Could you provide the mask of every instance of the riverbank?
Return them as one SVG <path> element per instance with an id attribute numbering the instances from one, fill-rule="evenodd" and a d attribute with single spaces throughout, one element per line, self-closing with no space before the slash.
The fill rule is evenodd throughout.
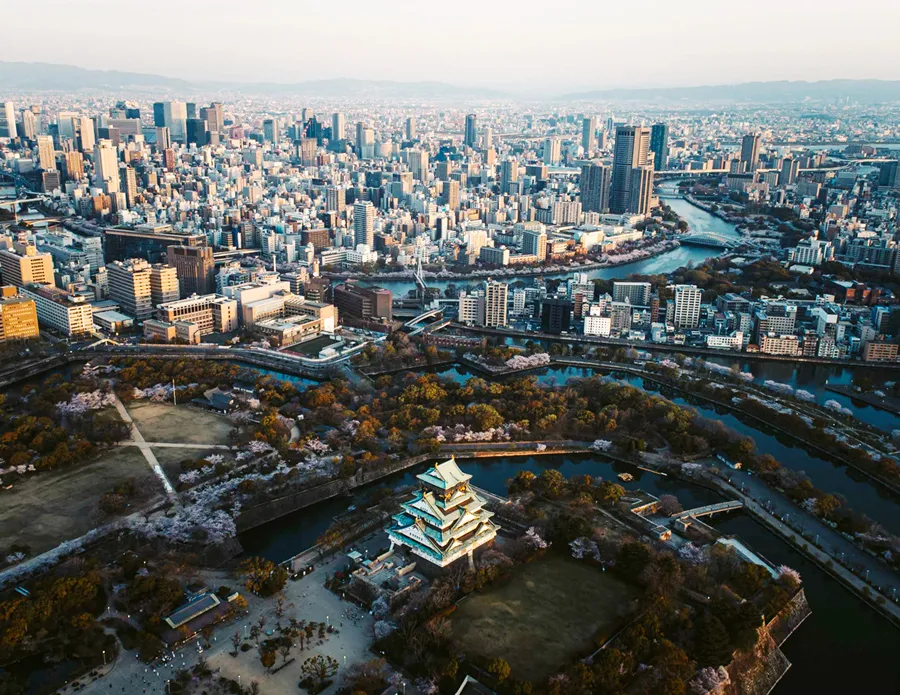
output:
<path id="1" fill-rule="evenodd" d="M 834 384 L 826 384 L 825 389 L 832 392 L 860 401 L 874 407 L 896 415 L 900 415 L 900 399 L 889 396 L 880 397 L 869 393 L 857 391 L 853 386 Z"/>
<path id="2" fill-rule="evenodd" d="M 477 269 L 464 273 L 445 271 L 437 272 L 423 271 L 423 278 L 426 282 L 430 279 L 442 281 L 467 280 L 477 278 L 500 278 L 537 277 L 551 275 L 558 275 L 611 268 L 647 260 L 675 250 L 681 246 L 679 240 L 673 239 L 654 244 L 619 256 L 609 256 L 605 261 L 574 264 L 570 266 L 553 265 L 536 268 L 532 267 L 523 268 Z M 375 280 L 414 281 L 416 274 L 412 271 L 398 271 L 377 273 L 323 272 L 321 276 L 336 280 L 358 280 L 371 281 Z"/>

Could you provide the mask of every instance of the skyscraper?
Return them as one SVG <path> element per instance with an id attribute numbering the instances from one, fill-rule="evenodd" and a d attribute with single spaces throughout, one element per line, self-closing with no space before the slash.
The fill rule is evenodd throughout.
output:
<path id="1" fill-rule="evenodd" d="M 645 127 L 627 126 L 619 126 L 616 131 L 616 136 L 610 198 L 610 211 L 618 215 L 629 211 L 632 200 L 632 179 L 634 170 L 639 167 L 643 167 L 649 164 L 650 129 Z"/>
<path id="2" fill-rule="evenodd" d="M 460 203 L 460 182 L 456 180 L 448 180 L 443 183 L 442 199 L 442 203 L 446 205 L 452 210 L 456 210 L 459 209 Z"/>
<path id="3" fill-rule="evenodd" d="M 475 148 L 477 141 L 477 116 L 474 114 L 468 114 L 465 119 L 465 124 L 464 145 Z"/>
<path id="4" fill-rule="evenodd" d="M 156 127 L 156 138 L 157 150 L 162 151 L 171 148 L 171 134 L 169 128 L 162 126 Z"/>
<path id="5" fill-rule="evenodd" d="M 484 327 L 501 327 L 507 325 L 508 284 L 489 280 L 484 283 L 485 305 Z"/>
<path id="6" fill-rule="evenodd" d="M 694 285 L 677 285 L 675 288 L 675 296 L 674 317 L 673 322 L 676 329 L 686 328 L 691 329 L 697 328 L 699 322 L 700 308 L 702 296 L 702 291 Z"/>
<path id="7" fill-rule="evenodd" d="M 417 139 L 417 125 L 415 117 L 411 116 L 406 119 L 405 136 L 405 140 L 411 141 Z"/>
<path id="8" fill-rule="evenodd" d="M 526 229 L 523 233 L 523 242 L 522 249 L 524 254 L 534 254 L 539 262 L 543 262 L 546 258 L 547 248 L 547 236 L 542 226 L 540 229 Z"/>
<path id="9" fill-rule="evenodd" d="M 597 121 L 597 117 L 584 117 L 582 125 L 582 147 L 585 153 L 586 154 L 594 150 L 596 143 Z"/>
<path id="10" fill-rule="evenodd" d="M 760 136 L 758 133 L 752 133 L 744 136 L 742 140 L 741 159 L 744 171 L 750 172 L 755 171 L 758 167 L 759 162 Z"/>
<path id="11" fill-rule="evenodd" d="M 501 193 L 507 194 L 509 191 L 510 184 L 518 180 L 518 162 L 514 157 L 503 161 L 501 165 Z"/>
<path id="12" fill-rule="evenodd" d="M 24 138 L 33 141 L 37 134 L 37 126 L 35 114 L 31 109 L 22 109 L 22 132 L 18 134 Z"/>
<path id="13" fill-rule="evenodd" d="M 125 193 L 127 205 L 132 208 L 136 201 L 137 191 L 137 184 L 136 173 L 133 167 L 129 166 L 124 166 L 119 168 L 120 190 Z"/>
<path id="14" fill-rule="evenodd" d="M 280 130 L 278 121 L 276 119 L 268 118 L 263 121 L 263 136 L 266 141 L 276 143 L 280 141 Z"/>
<path id="15" fill-rule="evenodd" d="M 176 269 L 179 282 L 181 297 L 188 297 L 193 294 L 204 295 L 216 292 L 215 275 L 215 265 L 212 246 L 200 246 L 196 247 L 177 245 L 167 247 L 167 259 L 168 265 Z"/>
<path id="16" fill-rule="evenodd" d="M 799 173 L 799 161 L 790 157 L 783 159 L 779 180 L 779 185 L 786 186 L 795 183 Z"/>
<path id="17" fill-rule="evenodd" d="M 544 163 L 551 166 L 555 166 L 559 164 L 561 159 L 561 142 L 559 137 L 550 137 L 545 140 L 543 153 L 544 155 Z"/>
<path id="18" fill-rule="evenodd" d="M 368 245 L 370 249 L 374 247 L 374 228 L 375 208 L 371 201 L 358 201 L 354 203 L 354 245 L 358 245 L 363 244 Z"/>
<path id="19" fill-rule="evenodd" d="M 224 129 L 224 124 L 223 105 L 219 102 L 212 102 L 208 107 L 200 109 L 200 118 L 207 120 L 209 132 L 221 133 Z"/>
<path id="20" fill-rule="evenodd" d="M 96 144 L 94 157 L 95 183 L 99 186 L 104 187 L 107 193 L 119 192 L 118 152 L 109 140 L 101 139 Z"/>
<path id="21" fill-rule="evenodd" d="M 336 141 L 345 139 L 345 130 L 346 122 L 344 114 L 338 112 L 332 114 L 332 140 Z"/>
<path id="22" fill-rule="evenodd" d="M 38 163 L 40 168 L 44 170 L 52 170 L 56 168 L 55 153 L 55 148 L 52 136 L 37 136 Z"/>
<path id="23" fill-rule="evenodd" d="M 429 155 L 427 151 L 418 149 L 413 149 L 408 151 L 408 160 L 410 169 L 417 180 L 424 182 L 427 180 L 429 171 Z"/>
<path id="24" fill-rule="evenodd" d="M 333 186 L 329 186 L 326 190 L 326 211 L 335 211 L 341 214 L 346 206 L 346 191 L 342 188 Z"/>
<path id="25" fill-rule="evenodd" d="M 0 137 L 8 138 L 12 139 L 17 137 L 17 131 L 13 101 L 7 101 L 0 104 Z"/>
<path id="26" fill-rule="evenodd" d="M 186 135 L 187 108 L 185 102 L 174 102 L 157 102 L 153 104 L 154 116 L 154 125 L 158 127 L 168 127 L 173 140 L 184 143 Z"/>
<path id="27" fill-rule="evenodd" d="M 654 167 L 657 171 L 661 171 L 665 170 L 668 162 L 669 151 L 668 140 L 668 126 L 663 123 L 652 125 L 651 130 L 650 149 L 654 154 Z"/>
<path id="28" fill-rule="evenodd" d="M 153 307 L 151 285 L 151 265 L 148 261 L 141 259 L 131 259 L 125 262 L 119 261 L 108 262 L 106 267 L 109 284 L 109 290 L 110 298 L 119 303 L 122 311 L 134 317 L 140 322 L 151 318 L 153 314 Z"/>
<path id="29" fill-rule="evenodd" d="M 604 165 L 597 160 L 588 164 L 583 165 L 581 169 L 581 178 L 580 182 L 582 206 L 582 211 L 604 213 L 609 211 L 609 203 L 611 172 L 609 167 Z"/>
<path id="30" fill-rule="evenodd" d="M 632 172 L 629 211 L 641 215 L 646 215 L 650 212 L 653 193 L 653 178 L 654 170 L 652 164 L 634 168 Z"/>
<path id="31" fill-rule="evenodd" d="M 186 142 L 189 144 L 194 143 L 201 147 L 207 144 L 209 140 L 208 129 L 208 124 L 205 119 L 195 118 L 188 118 L 186 122 Z"/>

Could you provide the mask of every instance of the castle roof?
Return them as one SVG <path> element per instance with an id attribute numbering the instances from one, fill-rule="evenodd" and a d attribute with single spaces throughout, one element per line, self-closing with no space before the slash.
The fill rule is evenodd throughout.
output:
<path id="1" fill-rule="evenodd" d="M 417 479 L 423 482 L 445 490 L 453 488 L 470 480 L 472 476 L 461 471 L 453 458 L 438 464 L 421 474 L 417 475 Z"/>

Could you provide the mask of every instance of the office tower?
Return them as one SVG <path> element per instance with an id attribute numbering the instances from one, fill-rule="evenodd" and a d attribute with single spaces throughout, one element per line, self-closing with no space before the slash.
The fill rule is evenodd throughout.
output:
<path id="1" fill-rule="evenodd" d="M 597 121 L 597 117 L 584 117 L 582 124 L 582 147 L 586 155 L 595 149 L 596 141 Z"/>
<path id="2" fill-rule="evenodd" d="M 76 138 L 77 148 L 83 153 L 90 153 L 94 149 L 96 141 L 94 128 L 95 128 L 94 120 L 88 117 L 75 118 L 76 130 Z"/>
<path id="3" fill-rule="evenodd" d="M 184 102 L 172 101 L 174 102 L 158 102 L 153 104 L 154 116 L 154 125 L 158 127 L 168 127 L 173 141 L 184 142 L 186 137 L 187 108 Z"/>
<path id="4" fill-rule="evenodd" d="M 163 151 L 171 148 L 171 133 L 168 127 L 161 126 L 156 128 L 156 142 L 158 151 Z"/>
<path id="5" fill-rule="evenodd" d="M 617 127 L 609 206 L 612 213 L 619 214 L 627 212 L 632 202 L 632 177 L 635 169 L 649 164 L 649 151 L 650 129 L 642 127 L 630 126 Z"/>
<path id="6" fill-rule="evenodd" d="M 198 112 L 197 108 L 196 103 L 190 102 L 186 102 L 186 119 L 198 118 Z"/>
<path id="7" fill-rule="evenodd" d="M 75 122 L 78 117 L 78 113 L 62 111 L 57 114 L 57 128 L 58 140 L 61 144 L 63 140 L 68 139 L 74 141 L 76 128 Z"/>
<path id="8" fill-rule="evenodd" d="M 410 169 L 413 174 L 414 178 L 425 183 L 428 179 L 429 167 L 429 155 L 427 151 L 416 149 L 408 151 L 408 160 Z"/>
<path id="9" fill-rule="evenodd" d="M 188 118 L 186 122 L 186 142 L 189 144 L 196 144 L 199 148 L 209 143 L 208 125 L 207 120 L 196 118 Z"/>
<path id="10" fill-rule="evenodd" d="M 37 136 L 38 163 L 40 168 L 44 170 L 51 170 L 56 168 L 55 153 L 55 148 L 52 136 Z"/>
<path id="11" fill-rule="evenodd" d="M 369 159 L 374 157 L 374 130 L 369 127 L 364 123 L 358 122 L 356 128 L 356 147 L 358 156 L 363 159 Z"/>
<path id="12" fill-rule="evenodd" d="M 304 166 L 314 166 L 317 162 L 318 142 L 316 138 L 310 137 L 305 137 L 301 139 L 299 146 L 301 165 Z"/>
<path id="13" fill-rule="evenodd" d="M 334 113 L 332 116 L 332 141 L 345 140 L 345 131 L 346 121 L 343 113 Z"/>
<path id="14" fill-rule="evenodd" d="M 666 169 L 668 162 L 669 151 L 668 138 L 668 126 L 662 122 L 651 127 L 650 149 L 654 154 L 654 168 L 658 171 L 662 171 Z"/>
<path id="15" fill-rule="evenodd" d="M 484 326 L 489 327 L 502 327 L 507 325 L 507 316 L 508 286 L 506 283 L 488 280 L 484 284 L 485 307 Z"/>
<path id="16" fill-rule="evenodd" d="M 21 287 L 34 283 L 41 284 L 54 284 L 54 278 L 52 256 L 48 253 L 39 253 L 36 247 L 32 243 L 14 242 L 13 248 L 0 250 L 0 273 L 4 285 L 10 285 Z"/>
<path id="17" fill-rule="evenodd" d="M 27 340 L 39 337 L 39 328 L 35 300 L 19 295 L 17 288 L 8 285 L 0 288 L 0 342 L 5 342 L 11 340 Z"/>
<path id="18" fill-rule="evenodd" d="M 179 279 L 176 267 L 160 264 L 155 264 L 151 266 L 150 277 L 151 301 L 154 308 L 158 305 L 178 300 L 180 298 Z"/>
<path id="19" fill-rule="evenodd" d="M 517 160 L 514 157 L 503 161 L 501 165 L 501 193 L 505 194 L 509 192 L 510 185 L 518 180 L 519 169 Z"/>
<path id="20" fill-rule="evenodd" d="M 0 137 L 13 139 L 17 137 L 17 129 L 15 117 L 14 105 L 12 101 L 7 101 L 0 104 Z"/>
<path id="21" fill-rule="evenodd" d="M 539 229 L 526 229 L 523 233 L 523 253 L 536 255 L 538 262 L 543 262 L 546 258 L 547 248 L 547 236 L 543 228 Z"/>
<path id="22" fill-rule="evenodd" d="M 207 121 L 208 127 L 208 132 L 222 133 L 224 129 L 224 121 L 222 104 L 218 102 L 212 102 L 210 106 L 200 109 L 200 118 Z"/>
<path id="23" fill-rule="evenodd" d="M 354 203 L 354 246 L 363 244 L 367 245 L 370 249 L 374 247 L 374 230 L 375 208 L 371 201 L 358 201 Z"/>
<path id="24" fill-rule="evenodd" d="M 583 211 L 590 212 L 604 213 L 609 211 L 609 202 L 611 175 L 610 168 L 597 161 L 582 166 L 580 183 L 582 207 Z"/>
<path id="25" fill-rule="evenodd" d="M 675 298 L 673 323 L 676 329 L 695 329 L 699 324 L 700 308 L 702 297 L 702 290 L 698 289 L 695 285 L 677 285 L 674 292 Z"/>
<path id="26" fill-rule="evenodd" d="M 625 302 L 627 299 L 632 306 L 641 307 L 650 306 L 651 284 L 648 282 L 625 282 L 615 281 L 613 284 L 613 300 L 617 302 Z"/>
<path id="27" fill-rule="evenodd" d="M 263 136 L 265 141 L 276 143 L 280 141 L 280 132 L 278 120 L 269 118 L 263 121 Z"/>
<path id="28" fill-rule="evenodd" d="M 342 213 L 346 206 L 346 192 L 344 188 L 333 186 L 329 186 L 326 190 L 326 210 Z"/>
<path id="29" fill-rule="evenodd" d="M 157 127 L 166 127 L 165 108 L 165 104 L 161 102 L 155 102 L 153 105 L 154 125 Z"/>
<path id="30" fill-rule="evenodd" d="M 446 181 L 450 179 L 453 168 L 453 162 L 449 158 L 436 162 L 436 170 L 435 174 L 436 178 L 442 181 Z"/>
<path id="31" fill-rule="evenodd" d="M 125 261 L 114 261 L 106 265 L 109 287 L 109 297 L 119 304 L 122 311 L 134 317 L 138 321 L 143 321 L 151 318 L 153 314 L 153 306 L 151 286 L 151 264 L 144 259 L 132 259 Z"/>
<path id="32" fill-rule="evenodd" d="M 444 181 L 443 186 L 442 203 L 452 210 L 458 210 L 460 205 L 460 182 L 456 180 Z"/>
<path id="33" fill-rule="evenodd" d="M 743 170 L 747 172 L 755 171 L 758 167 L 759 162 L 760 140 L 760 135 L 756 133 L 744 135 L 742 140 L 741 155 L 740 160 L 743 166 Z"/>
<path id="34" fill-rule="evenodd" d="M 120 189 L 126 196 L 126 202 L 129 207 L 133 207 L 136 201 L 137 193 L 137 182 L 135 169 L 130 166 L 119 167 L 119 179 Z"/>
<path id="35" fill-rule="evenodd" d="M 464 145 L 475 148 L 477 140 L 477 118 L 475 114 L 468 114 L 465 119 Z"/>
<path id="36" fill-rule="evenodd" d="M 636 167 L 632 173 L 630 202 L 628 208 L 629 211 L 641 215 L 646 215 L 650 212 L 653 193 L 653 182 L 654 170 L 652 165 L 645 165 L 647 166 Z"/>
<path id="37" fill-rule="evenodd" d="M 176 270 L 181 296 L 186 297 L 195 294 L 204 295 L 216 292 L 215 275 L 215 264 L 212 247 L 206 246 L 192 247 L 191 246 L 168 246 L 167 253 L 167 264 Z"/>
<path id="38" fill-rule="evenodd" d="M 486 150 L 492 147 L 492 128 L 488 127 L 483 128 L 482 143 L 482 147 Z"/>
<path id="39" fill-rule="evenodd" d="M 791 185 L 795 183 L 799 174 L 800 162 L 790 157 L 783 159 L 779 180 L 779 185 L 784 186 Z"/>
<path id="40" fill-rule="evenodd" d="M 59 171 L 55 170 L 42 171 L 42 188 L 43 192 L 48 193 L 58 189 L 61 187 L 61 180 Z"/>
<path id="41" fill-rule="evenodd" d="M 406 140 L 411 141 L 417 139 L 417 125 L 415 117 L 410 116 L 406 120 L 406 125 L 405 132 Z"/>
<path id="42" fill-rule="evenodd" d="M 37 133 L 37 124 L 34 112 L 30 109 L 22 109 L 22 131 L 19 135 L 24 138 L 30 140 L 35 140 Z"/>
<path id="43" fill-rule="evenodd" d="M 107 193 L 114 193 L 119 191 L 118 153 L 109 140 L 101 139 L 96 143 L 94 158 L 95 180 L 96 185 L 103 187 Z"/>
<path id="44" fill-rule="evenodd" d="M 382 319 L 389 322 L 392 317 L 392 293 L 387 289 L 376 287 L 361 287 L 355 284 L 343 283 L 336 286 L 333 291 L 334 305 L 338 308 L 339 316 L 343 318 L 347 316 L 360 319 Z"/>
<path id="45" fill-rule="evenodd" d="M 567 299 L 555 298 L 543 299 L 540 306 L 541 317 L 541 331 L 544 333 L 554 334 L 558 335 L 569 330 L 570 326 L 573 307 L 573 303 Z"/>
<path id="46" fill-rule="evenodd" d="M 84 159 L 82 153 L 76 151 L 66 152 L 65 159 L 65 171 L 66 179 L 72 181 L 80 181 L 84 176 Z"/>
<path id="47" fill-rule="evenodd" d="M 545 140 L 543 153 L 544 155 L 544 163 L 551 166 L 557 166 L 561 159 L 561 142 L 559 137 L 550 137 Z"/>

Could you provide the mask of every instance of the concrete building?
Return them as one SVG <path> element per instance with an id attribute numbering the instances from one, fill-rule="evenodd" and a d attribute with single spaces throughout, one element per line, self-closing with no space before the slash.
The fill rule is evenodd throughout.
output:
<path id="1" fill-rule="evenodd" d="M 35 302 L 32 298 L 20 296 L 17 287 L 7 285 L 0 288 L 0 343 L 12 340 L 27 340 L 39 337 L 39 328 Z"/>
<path id="2" fill-rule="evenodd" d="M 700 309 L 702 298 L 702 291 L 693 285 L 676 285 L 674 292 L 675 298 L 673 324 L 676 329 L 694 329 L 699 325 Z"/>
<path id="3" fill-rule="evenodd" d="M 53 259 L 50 253 L 39 253 L 37 247 L 31 243 L 15 241 L 12 249 L 0 249 L 0 275 L 4 284 L 19 287 L 31 284 L 54 284 L 54 278 Z"/>
<path id="4" fill-rule="evenodd" d="M 370 248 L 374 248 L 374 230 L 375 208 L 371 201 L 358 201 L 354 203 L 354 246 L 362 244 L 366 245 Z"/>
<path id="5" fill-rule="evenodd" d="M 484 325 L 487 327 L 502 327 L 507 325 L 508 286 L 506 283 L 488 280 L 484 284 L 485 307 L 484 316 Z"/>
<path id="6" fill-rule="evenodd" d="M 169 265 L 176 269 L 182 297 L 187 297 L 195 294 L 200 295 L 206 295 L 215 291 L 215 264 L 212 247 L 206 246 L 179 246 L 168 246 L 167 253 L 167 261 Z"/>
<path id="7" fill-rule="evenodd" d="M 153 316 L 153 304 L 151 284 L 152 267 L 150 263 L 141 259 L 133 259 L 126 261 L 115 261 L 106 265 L 109 285 L 109 296 L 120 305 L 123 312 L 132 316 L 139 322 L 149 319 Z"/>
<path id="8" fill-rule="evenodd" d="M 151 298 L 153 306 L 178 300 L 181 296 L 180 291 L 178 274 L 175 267 L 159 264 L 153 264 L 151 267 L 150 282 L 151 288 Z"/>
<path id="9" fill-rule="evenodd" d="M 213 294 L 197 295 L 159 305 L 156 309 L 156 317 L 158 322 L 173 324 L 179 322 L 189 322 L 197 325 L 201 335 L 232 332 L 238 329 L 238 304 L 236 300 Z"/>
<path id="10" fill-rule="evenodd" d="M 613 300 L 617 302 L 623 302 L 627 299 L 632 306 L 643 307 L 647 307 L 650 305 L 651 285 L 649 282 L 627 282 L 615 281 L 613 284 Z"/>
<path id="11" fill-rule="evenodd" d="M 345 283 L 335 286 L 333 293 L 334 303 L 342 317 L 346 316 L 361 319 L 375 319 L 390 323 L 392 317 L 392 295 L 390 291 L 382 288 L 374 287 L 361 287 L 354 284 Z"/>
<path id="12" fill-rule="evenodd" d="M 35 304 L 39 325 L 53 329 L 67 336 L 90 334 L 94 331 L 93 314 L 93 309 L 90 303 L 82 295 L 73 295 L 50 285 L 33 284 L 19 289 L 21 296 L 32 299 Z"/>

